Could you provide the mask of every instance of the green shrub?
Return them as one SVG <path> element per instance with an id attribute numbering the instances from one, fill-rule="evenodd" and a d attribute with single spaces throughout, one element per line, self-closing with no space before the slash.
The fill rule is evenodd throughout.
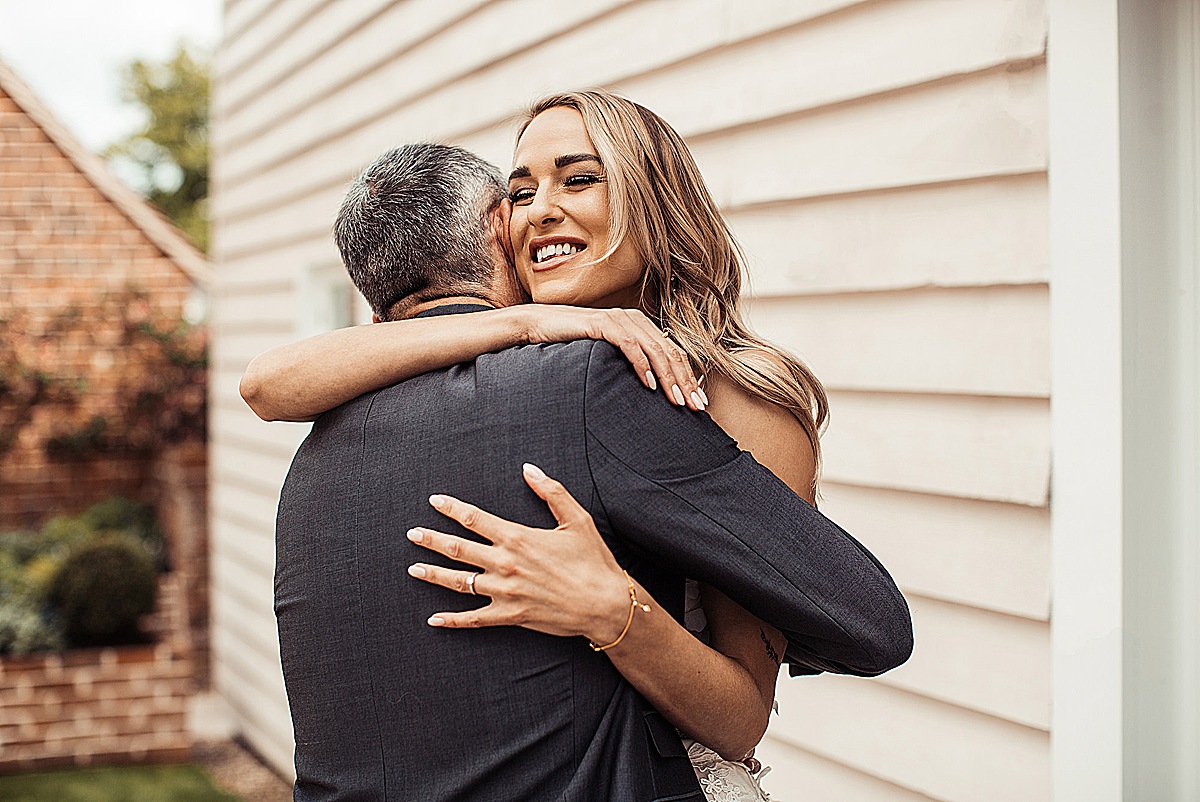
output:
<path id="1" fill-rule="evenodd" d="M 78 521 L 94 530 L 116 530 L 125 531 L 143 541 L 161 539 L 153 508 L 123 497 L 112 497 L 93 505 L 78 516 Z"/>
<path id="2" fill-rule="evenodd" d="M 9 600 L 24 594 L 26 581 L 23 564 L 10 549 L 0 548 L 0 599 Z M 4 541 L 0 540 L 0 546 L 4 545 Z"/>
<path id="3" fill-rule="evenodd" d="M 4 599 L 0 604 L 0 654 L 20 655 L 36 651 L 61 651 L 65 646 L 65 638 L 61 627 L 54 621 L 18 600 Z"/>
<path id="4" fill-rule="evenodd" d="M 24 588 L 29 599 L 40 605 L 46 602 L 49 589 L 54 579 L 67 557 L 67 553 L 48 552 L 37 555 L 26 563 L 23 568 L 23 578 Z"/>
<path id="5" fill-rule="evenodd" d="M 63 648 L 65 639 L 76 645 L 104 645 L 138 640 L 138 617 L 153 610 L 157 569 L 162 566 L 162 536 L 151 508 L 123 498 L 113 498 L 97 503 L 78 516 L 57 516 L 47 521 L 38 532 L 11 532 L 0 534 L 0 654 Z"/>
<path id="6" fill-rule="evenodd" d="M 74 645 L 105 645 L 139 640 L 138 619 L 153 610 L 157 575 L 153 561 L 140 543 L 126 536 L 111 534 L 97 536 L 94 540 L 76 547 L 63 563 L 50 584 L 48 599 L 60 616 L 68 639 Z"/>
<path id="7" fill-rule="evenodd" d="M 19 532 L 7 532 L 0 536 L 0 552 L 15 561 L 17 565 L 22 565 L 45 549 L 45 540 L 40 532 L 17 531 Z"/>
<path id="8" fill-rule="evenodd" d="M 60 515 L 48 520 L 37 533 L 32 536 L 32 542 L 23 549 L 17 544 L 17 554 L 24 564 L 28 564 L 38 557 L 49 555 L 55 558 L 60 562 L 66 558 L 73 548 L 92 539 L 96 532 L 75 516 Z"/>
<path id="9" fill-rule="evenodd" d="M 45 554 L 39 554 L 30 547 L 37 537 L 26 533 L 8 533 L 0 543 L 0 654 L 20 654 L 43 650 L 61 650 L 64 646 L 64 635 L 61 628 L 53 618 L 45 602 L 48 580 L 57 570 L 57 561 Z M 18 557 L 33 554 L 24 564 Z"/>
<path id="10" fill-rule="evenodd" d="M 95 504 L 79 515 L 77 519 L 80 524 L 93 532 L 116 531 L 124 532 L 141 542 L 159 566 L 164 567 L 162 563 L 164 554 L 163 539 L 154 511 L 150 506 L 121 497 L 113 497 Z"/>

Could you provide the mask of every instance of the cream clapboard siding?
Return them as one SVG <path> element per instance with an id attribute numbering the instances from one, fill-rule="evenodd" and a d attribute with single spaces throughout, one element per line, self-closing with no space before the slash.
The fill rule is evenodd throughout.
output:
<path id="1" fill-rule="evenodd" d="M 214 243 L 218 266 L 213 385 L 214 614 L 217 680 L 255 745 L 282 768 L 290 764 L 290 733 L 271 610 L 274 509 L 290 457 L 308 427 L 258 422 L 237 397 L 238 376 L 254 353 L 301 335 L 304 271 L 337 261 L 327 233 L 348 178 L 387 147 L 418 139 L 454 140 L 508 167 L 514 110 L 545 91 L 594 85 L 615 88 L 659 111 L 687 137 L 714 192 L 748 252 L 754 326 L 807 358 L 829 387 L 833 421 L 825 438 L 824 508 L 882 557 L 910 597 L 918 647 L 909 664 L 877 680 L 825 677 L 779 681 L 781 709 L 759 753 L 775 766 L 766 784 L 778 799 L 1043 801 L 1049 797 L 1049 401 L 1045 47 L 1046 13 L 1041 0 L 579 0 L 405 0 L 229 0 L 215 92 Z"/>

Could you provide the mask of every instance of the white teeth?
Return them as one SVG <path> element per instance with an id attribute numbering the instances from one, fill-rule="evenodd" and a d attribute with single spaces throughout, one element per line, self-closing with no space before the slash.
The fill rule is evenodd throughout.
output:
<path id="1" fill-rule="evenodd" d="M 583 246 L 572 243 L 556 243 L 558 244 L 546 245 L 536 250 L 535 257 L 535 261 L 539 263 L 547 259 L 563 255 L 572 254 L 583 250 Z"/>

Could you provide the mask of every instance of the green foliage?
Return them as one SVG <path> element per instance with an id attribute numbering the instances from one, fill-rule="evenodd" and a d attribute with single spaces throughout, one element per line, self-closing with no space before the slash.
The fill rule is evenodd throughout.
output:
<path id="1" fill-rule="evenodd" d="M 105 437 L 108 422 L 103 416 L 93 416 L 83 425 L 76 427 L 60 427 L 44 441 L 44 447 L 47 453 L 62 458 L 79 457 L 91 453 L 103 450 L 106 444 Z"/>
<path id="2" fill-rule="evenodd" d="M 96 533 L 78 516 L 59 515 L 48 520 L 33 537 L 32 545 L 34 550 L 25 557 L 26 562 L 38 555 L 53 554 L 63 559 L 73 547 L 90 539 Z"/>
<path id="3" fill-rule="evenodd" d="M 92 298 L 86 315 L 74 304 L 65 304 L 34 323 L 27 312 L 16 311 L 0 319 L 0 455 L 11 448 L 38 408 L 48 408 L 55 423 L 41 442 L 46 453 L 61 460 L 77 460 L 112 451 L 137 452 L 149 455 L 169 444 L 205 439 L 207 419 L 207 329 L 163 313 L 153 305 L 148 294 L 132 285 Z M 53 373 L 65 369 L 53 346 L 60 341 L 84 343 L 116 355 L 112 369 L 121 377 L 115 392 L 87 393 L 87 376 Z"/>
<path id="4" fill-rule="evenodd" d="M 76 519 L 80 525 L 94 532 L 107 531 L 117 531 L 122 532 L 136 539 L 153 555 L 157 556 L 163 549 L 162 533 L 152 507 L 121 497 L 112 497 L 94 505 L 84 512 Z"/>
<path id="5" fill-rule="evenodd" d="M 40 533 L 23 531 L 0 533 L 0 589 L 5 588 L 4 579 L 7 575 L 5 571 L 10 561 L 16 566 L 21 567 L 30 560 L 44 550 L 44 542 Z"/>
<path id="6" fill-rule="evenodd" d="M 47 618 L 45 614 L 31 607 L 5 599 L 0 602 L 0 654 L 6 653 L 20 655 L 40 651 L 61 651 L 65 646 L 65 636 L 61 628 L 54 621 Z"/>
<path id="7" fill-rule="evenodd" d="M 209 143 L 209 66 L 207 60 L 194 55 L 181 43 L 171 58 L 161 64 L 137 60 L 125 67 L 123 78 L 124 99 L 145 111 L 147 122 L 141 130 L 110 146 L 105 153 L 108 158 L 128 162 L 136 166 L 142 173 L 148 199 L 157 206 L 203 250 L 207 250 L 208 231 L 207 210 Z"/>
<path id="8" fill-rule="evenodd" d="M 0 550 L 0 654 L 9 653 L 18 655 L 41 650 L 61 650 L 65 644 L 65 636 L 61 628 L 44 607 L 44 558 L 35 556 L 27 562 L 22 562 L 12 550 Z M 4 543 L 21 538 L 22 534 L 4 535 Z M 20 545 L 27 548 L 28 542 L 35 536 L 29 535 Z M 51 565 L 52 572 L 58 568 Z"/>
<path id="9" fill-rule="evenodd" d="M 66 556 L 66 553 L 45 547 L 37 534 L 30 533 L 25 535 L 6 535 L 4 541 L 0 541 L 0 601 L 29 609 L 39 609 L 45 603 L 45 593 L 49 582 Z"/>
<path id="10" fill-rule="evenodd" d="M 163 546 L 161 531 L 150 507 L 116 496 L 96 504 L 78 516 L 58 516 L 47 521 L 38 532 L 16 532 L 0 534 L 0 654 L 63 649 L 68 641 L 75 645 L 98 645 L 137 639 L 137 618 L 153 609 L 158 559 L 161 565 Z"/>
<path id="11" fill-rule="evenodd" d="M 156 570 L 150 557 L 140 543 L 126 536 L 114 534 L 101 536 L 73 550 L 55 575 L 48 592 L 48 599 L 60 615 L 69 640 L 77 645 L 95 645 L 139 641 L 138 619 L 153 610 L 155 600 Z"/>
<path id="12" fill-rule="evenodd" d="M 9 309 L 0 314 L 0 455 L 15 446 L 20 430 L 31 421 L 35 408 L 42 404 L 71 404 L 78 398 L 79 382 L 52 373 L 40 360 L 39 338 L 29 336 L 28 314 L 25 310 Z"/>
<path id="13" fill-rule="evenodd" d="M 208 363 L 207 332 L 203 326 L 195 326 L 181 320 L 169 321 L 137 320 L 127 316 L 125 322 L 129 342 L 144 355 L 147 368 L 142 374 L 127 375 L 121 395 L 130 402 L 123 428 L 126 447 L 150 451 L 166 443 L 177 443 L 191 439 L 203 440 L 206 436 Z"/>

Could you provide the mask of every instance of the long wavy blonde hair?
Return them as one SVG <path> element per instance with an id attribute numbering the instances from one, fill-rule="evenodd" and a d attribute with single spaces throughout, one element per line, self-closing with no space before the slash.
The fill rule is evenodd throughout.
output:
<path id="1" fill-rule="evenodd" d="M 559 106 L 578 110 L 605 169 L 610 191 L 610 251 L 594 261 L 607 259 L 627 237 L 635 245 L 646 266 L 641 291 L 641 310 L 664 328 L 701 371 L 723 375 L 753 395 L 790 410 L 803 425 L 820 464 L 819 434 L 828 418 L 827 396 L 819 380 L 798 358 L 752 333 L 744 322 L 740 299 L 745 258 L 707 189 L 702 176 L 682 137 L 656 113 L 628 99 L 600 89 L 549 95 L 531 105 L 516 135 L 518 143 L 529 123 L 542 112 Z"/>

